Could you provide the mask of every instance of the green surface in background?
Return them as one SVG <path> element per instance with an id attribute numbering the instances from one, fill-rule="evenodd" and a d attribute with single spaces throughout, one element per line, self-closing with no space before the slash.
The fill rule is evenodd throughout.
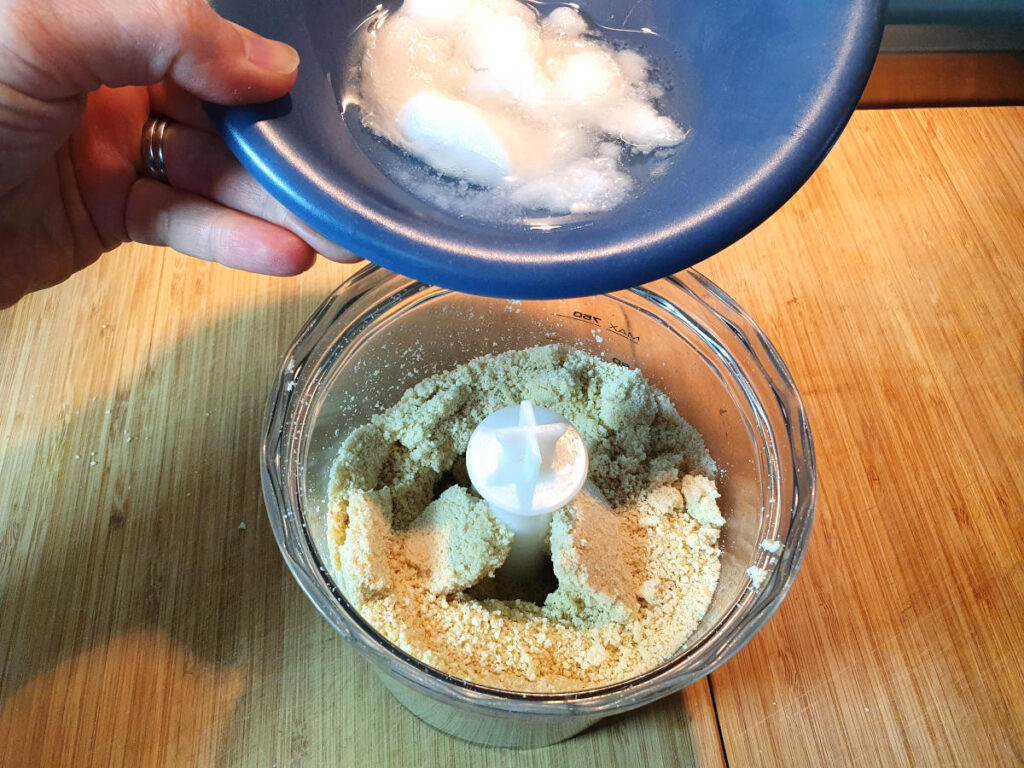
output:
<path id="1" fill-rule="evenodd" d="M 1024 24 L 1024 0 L 890 0 L 889 7 L 888 24 L 950 24 L 955 25 Z"/>

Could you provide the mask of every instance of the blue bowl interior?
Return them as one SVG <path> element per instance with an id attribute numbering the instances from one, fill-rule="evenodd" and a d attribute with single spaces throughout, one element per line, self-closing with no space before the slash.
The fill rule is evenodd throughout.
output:
<path id="1" fill-rule="evenodd" d="M 297 83 L 289 96 L 266 105 L 233 108 L 209 107 L 216 124 L 239 159 L 281 202 L 319 232 L 364 258 L 418 280 L 470 293 L 511 298 L 552 298 L 594 294 L 644 283 L 694 264 L 746 234 L 786 201 L 814 171 L 838 136 L 857 103 L 878 50 L 886 0 L 766 0 L 756 3 L 709 0 L 590 0 L 579 3 L 591 22 L 610 28 L 652 29 L 657 35 L 609 32 L 608 37 L 628 43 L 656 62 L 669 89 L 663 107 L 690 132 L 663 176 L 644 184 L 637 198 L 607 213 L 566 220 L 553 229 L 533 229 L 519 222 L 492 223 L 452 215 L 412 194 L 381 171 L 382 162 L 415 164 L 368 135 L 356 119 L 343 119 L 340 113 L 347 55 L 356 28 L 377 6 L 371 1 L 282 0 L 214 0 L 218 11 L 232 20 L 296 47 L 302 58 Z"/>

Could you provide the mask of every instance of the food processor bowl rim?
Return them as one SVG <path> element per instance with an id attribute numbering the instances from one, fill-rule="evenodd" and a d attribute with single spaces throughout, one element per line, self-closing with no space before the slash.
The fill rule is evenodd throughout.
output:
<path id="1" fill-rule="evenodd" d="M 640 286 L 613 292 L 608 296 L 634 295 L 656 303 L 690 326 L 685 314 L 671 299 L 672 292 L 698 302 L 738 338 L 744 350 L 755 360 L 772 395 L 759 403 L 781 419 L 787 461 L 792 463 L 792 478 L 778 478 L 793 485 L 789 529 L 783 550 L 767 584 L 760 590 L 746 592 L 701 642 L 647 673 L 612 685 L 561 693 L 516 692 L 481 685 L 441 672 L 398 649 L 363 620 L 334 583 L 307 528 L 300 498 L 285 480 L 285 469 L 296 460 L 295 449 L 311 403 L 310 385 L 316 383 L 306 361 L 322 339 L 324 331 L 345 319 L 365 296 L 387 291 L 383 296 L 403 299 L 428 290 L 444 296 L 454 291 L 430 286 L 369 263 L 336 288 L 310 316 L 285 354 L 265 411 L 260 456 L 262 486 L 271 526 L 284 559 L 303 591 L 332 626 L 366 656 L 419 692 L 449 705 L 459 704 L 491 715 L 500 706 L 524 716 L 596 716 L 640 707 L 706 676 L 738 652 L 770 618 L 792 585 L 805 553 L 815 513 L 817 479 L 814 446 L 804 405 L 787 368 L 772 343 L 751 317 L 723 290 L 694 269 Z M 370 309 L 382 305 L 379 298 Z"/>

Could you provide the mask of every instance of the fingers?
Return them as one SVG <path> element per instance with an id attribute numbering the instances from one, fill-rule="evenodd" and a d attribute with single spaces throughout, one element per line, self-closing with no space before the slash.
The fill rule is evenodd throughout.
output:
<path id="1" fill-rule="evenodd" d="M 179 86 L 171 81 L 164 81 L 148 88 L 149 98 L 149 109 L 150 113 L 163 115 L 178 123 L 211 133 L 217 133 L 215 129 L 198 100 Z"/>
<path id="2" fill-rule="evenodd" d="M 218 16 L 203 0 L 158 0 L 140 3 L 136 0 L 94 0 L 90 2 L 68 2 L 64 0 L 7 0 L 4 29 L 0 29 L 0 51 L 15 51 L 12 87 L 43 100 L 59 100 L 95 90 L 98 86 L 148 85 L 169 78 L 197 97 L 223 104 L 255 103 L 283 96 L 295 81 L 299 55 L 291 47 L 259 36 Z"/>
<path id="3" fill-rule="evenodd" d="M 334 261 L 350 262 L 357 261 L 357 257 L 320 235 L 301 221 L 270 195 L 237 161 L 219 137 L 179 124 L 168 126 L 164 139 L 164 155 L 168 178 L 172 186 L 198 195 L 288 229 L 314 248 L 317 252 Z"/>
<path id="4" fill-rule="evenodd" d="M 102 88 L 89 96 L 83 119 L 71 137 L 70 142 L 77 186 L 104 249 L 109 250 L 128 239 L 124 229 L 124 209 L 128 191 L 138 175 L 140 138 L 141 130 L 149 112 L 146 88 Z"/>
<path id="5" fill-rule="evenodd" d="M 168 246 L 188 255 L 247 271 L 273 275 L 296 275 L 311 267 L 315 258 L 312 249 L 295 234 L 265 221 L 225 207 L 193 194 L 144 178 L 133 183 L 128 196 L 125 218 L 126 231 L 131 239 L 147 244 Z"/>

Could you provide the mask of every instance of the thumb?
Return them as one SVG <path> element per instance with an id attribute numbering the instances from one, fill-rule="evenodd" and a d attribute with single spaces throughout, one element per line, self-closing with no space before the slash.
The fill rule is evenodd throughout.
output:
<path id="1" fill-rule="evenodd" d="M 267 39 L 222 18 L 202 0 L 0 0 L 10 23 L 0 42 L 19 53 L 17 65 L 8 76 L 20 82 L 21 91 L 46 100 L 65 99 L 94 90 L 100 86 L 149 85 L 168 78 L 199 98 L 222 104 L 230 104 L 266 101 L 283 95 L 293 85 L 299 60 L 295 50 L 283 43 Z"/>

